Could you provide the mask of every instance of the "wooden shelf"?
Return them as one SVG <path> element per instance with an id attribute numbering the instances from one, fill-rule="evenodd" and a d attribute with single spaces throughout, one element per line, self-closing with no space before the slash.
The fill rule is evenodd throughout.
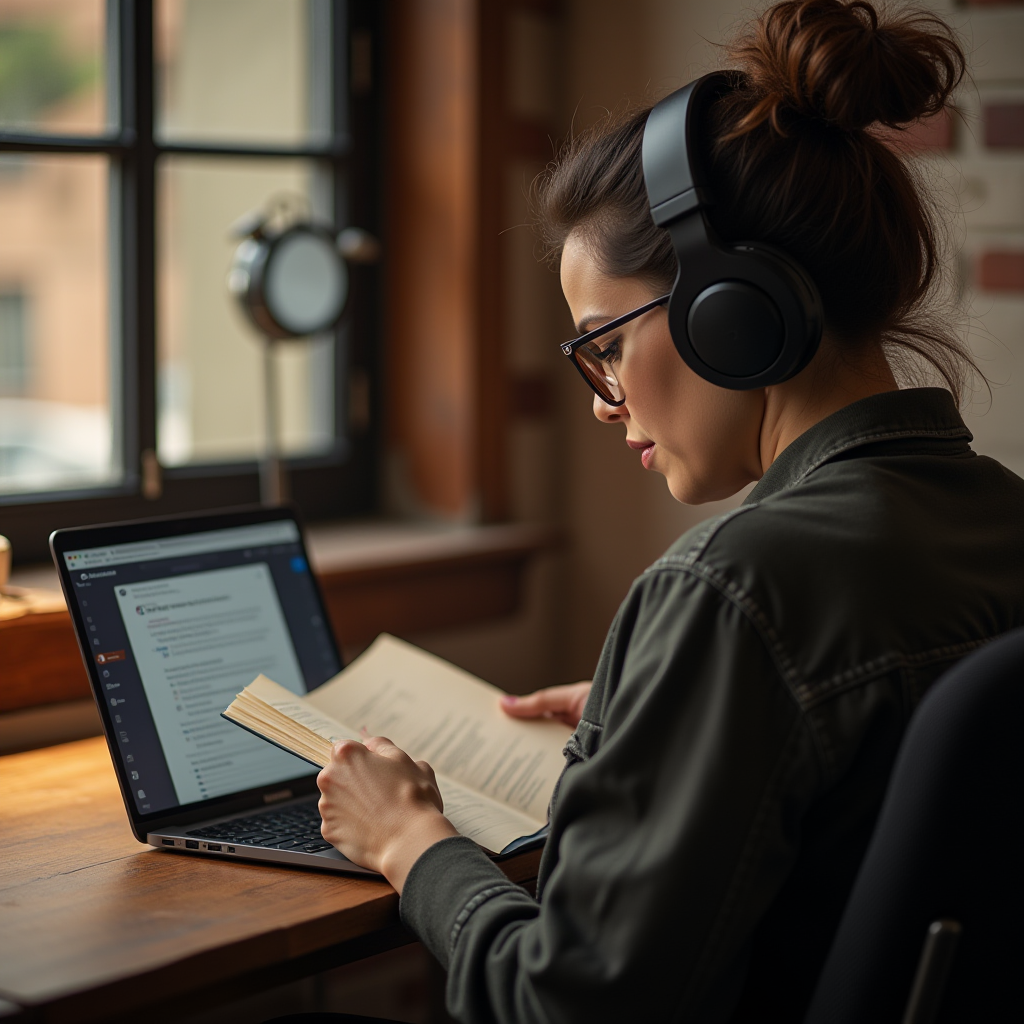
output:
<path id="1" fill-rule="evenodd" d="M 356 525 L 321 525 L 308 529 L 308 549 L 337 639 L 346 649 L 363 646 L 383 631 L 403 635 L 420 631 L 459 627 L 512 614 L 521 607 L 525 571 L 531 557 L 557 544 L 557 532 L 549 527 L 522 525 L 451 527 L 376 523 Z M 0 688 L 0 713 L 90 697 L 89 687 L 67 611 L 28 615 L 0 622 L 0 662 L 3 666 Z M 20 573 L 15 582 L 57 585 L 55 577 L 42 570 Z"/>

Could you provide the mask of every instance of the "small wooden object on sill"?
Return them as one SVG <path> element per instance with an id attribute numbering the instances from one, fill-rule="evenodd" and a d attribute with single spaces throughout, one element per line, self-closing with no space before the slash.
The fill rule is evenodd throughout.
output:
<path id="1" fill-rule="evenodd" d="M 64 599 L 58 586 L 54 589 L 41 589 L 30 586 L 12 586 L 9 582 L 11 558 L 11 546 L 6 537 L 0 536 L 0 621 L 18 618 L 30 614 L 43 614 L 53 612 L 62 612 L 66 610 Z"/>
<path id="2" fill-rule="evenodd" d="M 15 619 L 28 615 L 37 615 L 57 612 L 66 613 L 66 605 L 62 594 L 58 591 L 32 589 L 7 586 L 0 589 L 0 621 Z"/>

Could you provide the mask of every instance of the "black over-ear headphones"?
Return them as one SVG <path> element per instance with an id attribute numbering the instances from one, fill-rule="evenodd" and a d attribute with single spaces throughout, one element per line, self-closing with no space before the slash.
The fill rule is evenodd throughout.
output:
<path id="1" fill-rule="evenodd" d="M 653 220 L 669 231 L 679 266 L 668 307 L 670 332 L 679 354 L 696 373 L 718 386 L 741 391 L 780 383 L 803 369 L 815 354 L 820 340 L 823 320 L 820 296 L 810 276 L 784 253 L 762 243 L 750 242 L 728 245 L 719 240 L 703 212 L 713 201 L 708 185 L 707 161 L 699 157 L 711 103 L 738 85 L 734 74 L 716 73 L 699 78 L 655 105 L 647 120 L 643 140 L 643 169 Z"/>

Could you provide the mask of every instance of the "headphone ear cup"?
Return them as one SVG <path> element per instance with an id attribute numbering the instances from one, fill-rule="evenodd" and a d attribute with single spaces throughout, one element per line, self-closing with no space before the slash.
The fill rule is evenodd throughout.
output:
<path id="1" fill-rule="evenodd" d="M 785 334 L 784 322 L 776 304 L 768 294 L 756 286 L 741 280 L 728 280 L 715 283 L 701 291 L 692 302 L 687 315 L 686 328 L 690 344 L 702 362 L 719 374 L 738 379 L 754 377 L 765 372 L 775 363 L 783 349 Z"/>
<path id="2" fill-rule="evenodd" d="M 720 244 L 704 223 L 706 234 L 699 231 L 702 220 L 695 218 L 689 223 L 670 226 L 680 267 L 669 305 L 669 327 L 678 352 L 695 372 L 717 386 L 737 390 L 747 390 L 779 384 L 798 373 L 811 361 L 819 345 L 823 320 L 820 299 L 812 281 L 795 262 L 779 251 L 758 243 Z"/>

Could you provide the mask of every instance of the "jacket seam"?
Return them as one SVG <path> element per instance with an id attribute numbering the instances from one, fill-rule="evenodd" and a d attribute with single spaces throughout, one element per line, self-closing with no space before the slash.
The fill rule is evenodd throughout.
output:
<path id="1" fill-rule="evenodd" d="M 694 564 L 720 529 L 738 515 L 748 511 L 757 505 L 741 505 L 706 522 L 701 528 L 685 555 L 666 555 L 654 562 L 644 573 L 657 569 L 661 563 L 681 558 L 682 564 L 688 567 Z"/>
<path id="2" fill-rule="evenodd" d="M 925 431 L 920 429 L 863 433 L 846 438 L 836 443 L 814 458 L 814 461 L 795 477 L 789 486 L 795 486 L 802 482 L 810 474 L 821 467 L 830 459 L 836 455 L 866 443 L 912 437 L 954 438 L 959 437 L 968 438 L 969 432 L 966 427 L 939 428 Z"/>
<path id="3" fill-rule="evenodd" d="M 783 647 L 768 618 L 749 594 L 719 570 L 703 562 L 687 564 L 681 560 L 676 562 L 674 556 L 666 556 L 655 565 L 662 570 L 673 570 L 689 574 L 708 583 L 751 621 L 769 652 L 780 676 L 784 681 L 798 705 L 802 707 L 795 691 L 800 687 L 799 672 Z"/>
<path id="4" fill-rule="evenodd" d="M 965 654 L 997 638 L 999 634 L 911 653 L 893 652 L 879 656 L 813 683 L 803 679 L 768 619 L 752 596 L 716 568 L 705 563 L 688 564 L 677 556 L 665 556 L 649 570 L 674 570 L 692 575 L 709 583 L 751 620 L 772 656 L 778 671 L 801 710 L 809 710 L 849 688 L 885 675 L 895 670 L 918 668 Z"/>
<path id="5" fill-rule="evenodd" d="M 482 905 L 494 897 L 506 892 L 523 892 L 521 888 L 509 882 L 491 886 L 481 891 L 475 895 L 465 904 L 453 923 L 449 938 L 449 963 L 453 959 L 458 939 L 464 926 L 475 911 Z"/>
<path id="6" fill-rule="evenodd" d="M 804 708 L 811 709 L 857 685 L 885 675 L 895 670 L 920 668 L 955 657 L 965 655 L 997 638 L 997 635 L 929 649 L 911 654 L 892 652 L 844 670 L 832 676 L 814 683 L 803 683 L 798 686 L 798 698 Z"/>
<path id="7" fill-rule="evenodd" d="M 803 714 L 808 710 L 798 694 L 801 686 L 799 672 L 787 653 L 769 620 L 755 600 L 744 590 L 718 570 L 706 563 L 700 563 L 684 566 L 678 556 L 665 556 L 661 561 L 660 569 L 686 573 L 705 582 L 714 589 L 750 621 L 770 657 L 778 675 L 799 712 Z M 828 774 L 829 758 L 824 737 L 820 736 L 812 722 L 808 721 L 808 726 L 818 761 L 819 770 L 824 778 Z"/>

